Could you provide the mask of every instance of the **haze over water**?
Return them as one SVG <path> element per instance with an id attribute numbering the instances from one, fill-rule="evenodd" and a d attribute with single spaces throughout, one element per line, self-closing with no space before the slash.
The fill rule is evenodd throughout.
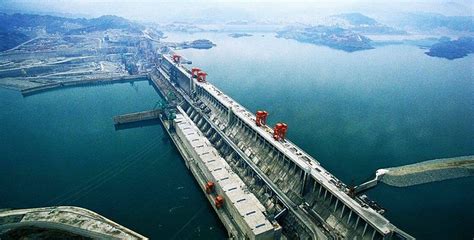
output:
<path id="1" fill-rule="evenodd" d="M 414 46 L 402 45 L 380 46 L 372 50 L 349 53 L 328 48 L 289 40 L 275 38 L 269 33 L 254 33 L 253 37 L 235 39 L 223 34 L 189 34 L 167 33 L 169 42 L 205 38 L 217 44 L 215 48 L 208 50 L 184 50 L 178 51 L 209 74 L 208 79 L 251 111 L 263 109 L 269 112 L 269 125 L 282 121 L 289 125 L 288 138 L 320 161 L 323 166 L 347 184 L 359 184 L 373 177 L 376 170 L 383 167 L 396 166 L 440 158 L 474 154 L 474 91 L 473 56 L 450 61 L 425 55 L 424 50 Z M 397 226 L 420 239 L 469 239 L 473 237 L 474 211 L 473 205 L 474 193 L 469 190 L 474 184 L 474 178 L 466 178 L 405 188 L 388 187 L 382 184 L 366 194 L 387 209 L 386 217 Z"/>

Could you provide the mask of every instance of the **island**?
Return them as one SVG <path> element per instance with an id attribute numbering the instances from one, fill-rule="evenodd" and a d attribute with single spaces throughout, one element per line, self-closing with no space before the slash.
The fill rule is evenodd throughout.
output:
<path id="1" fill-rule="evenodd" d="M 310 43 L 314 44 L 327 46 L 336 49 L 342 50 L 348 52 L 352 52 L 361 50 L 372 49 L 371 40 L 367 37 L 349 30 L 338 27 L 328 26 L 320 26 L 307 27 L 303 28 L 296 27 L 277 32 L 277 38 L 293 39 L 302 42 Z"/>
<path id="2" fill-rule="evenodd" d="M 253 34 L 244 33 L 232 33 L 227 36 L 229 36 L 233 38 L 249 37 L 254 35 L 251 35 Z"/>
<path id="3" fill-rule="evenodd" d="M 212 41 L 205 39 L 198 39 L 198 40 L 182 42 L 182 43 L 177 44 L 177 46 L 183 49 L 191 48 L 198 49 L 209 49 L 217 45 L 212 42 Z"/>
<path id="4" fill-rule="evenodd" d="M 427 56 L 445 58 L 451 60 L 465 57 L 469 54 L 474 53 L 474 37 L 462 37 L 456 40 L 446 41 L 441 41 L 431 46 L 428 52 L 426 52 Z"/>

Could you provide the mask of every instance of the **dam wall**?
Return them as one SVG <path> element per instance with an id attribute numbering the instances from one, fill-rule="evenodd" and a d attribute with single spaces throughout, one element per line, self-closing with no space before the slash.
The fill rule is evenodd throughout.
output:
<path id="1" fill-rule="evenodd" d="M 343 183 L 322 167 L 320 163 L 290 141 L 286 140 L 278 141 L 273 138 L 273 129 L 265 125 L 260 127 L 255 124 L 255 116 L 242 106 L 213 85 L 207 82 L 199 82 L 189 74 L 189 70 L 178 64 L 173 63 L 170 57 L 164 56 L 165 65 L 170 66 L 188 77 L 191 82 L 191 94 L 185 98 L 187 103 L 182 107 L 186 115 L 190 118 L 228 164 L 240 177 L 266 209 L 269 215 L 278 216 L 278 222 L 283 226 L 283 233 L 291 238 L 318 238 L 318 231 L 314 228 L 322 228 L 334 238 L 381 239 L 414 239 L 409 235 L 405 233 L 392 224 L 378 212 L 370 207 L 357 197 L 348 196 L 350 189 Z M 168 76 L 167 80 L 178 86 L 174 79 Z"/>
<path id="2" fill-rule="evenodd" d="M 356 236 L 364 236 L 364 239 L 382 239 L 386 236 L 391 236 L 396 228 L 380 214 L 348 196 L 349 188 L 322 167 L 319 163 L 306 153 L 288 140 L 280 142 L 273 139 L 273 130 L 267 126 L 259 127 L 255 126 L 255 116 L 214 86 L 208 83 L 195 82 L 197 95 L 202 104 L 210 109 L 209 119 L 225 133 L 254 164 L 287 196 L 297 205 L 303 204 L 315 215 L 326 223 L 332 231 L 338 235 L 350 238 Z"/>

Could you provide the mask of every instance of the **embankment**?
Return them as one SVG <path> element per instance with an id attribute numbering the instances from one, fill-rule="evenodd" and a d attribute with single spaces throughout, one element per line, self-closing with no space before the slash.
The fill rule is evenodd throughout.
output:
<path id="1" fill-rule="evenodd" d="M 451 179 L 474 176 L 474 155 L 470 156 L 466 156 L 431 160 L 418 163 L 397 167 L 382 169 L 380 169 L 386 171 L 378 180 L 388 185 L 399 187 L 403 187 Z"/>

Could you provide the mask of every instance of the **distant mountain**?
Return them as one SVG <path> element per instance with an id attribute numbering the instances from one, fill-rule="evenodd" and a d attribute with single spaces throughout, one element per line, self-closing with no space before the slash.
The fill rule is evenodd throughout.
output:
<path id="1" fill-rule="evenodd" d="M 0 25 L 0 51 L 2 51 L 10 49 L 30 39 L 30 37 L 22 33 L 9 31 L 4 28 Z"/>
<path id="2" fill-rule="evenodd" d="M 360 13 L 346 13 L 344 14 L 333 15 L 329 17 L 330 21 L 333 25 L 348 29 L 354 32 L 362 34 L 406 34 L 406 32 L 401 30 L 390 27 L 380 23 L 374 19 Z"/>
<path id="3" fill-rule="evenodd" d="M 426 54 L 433 57 L 439 57 L 448 59 L 453 60 L 451 59 L 461 58 L 473 53 L 474 53 L 474 37 L 463 37 L 456 40 L 450 41 L 441 41 L 438 43 L 431 46 L 430 50 Z"/>
<path id="4" fill-rule="evenodd" d="M 174 23 L 159 26 L 161 30 L 168 31 L 174 32 L 172 31 L 182 32 L 193 33 L 206 31 L 204 29 L 195 25 L 191 23 L 183 22 L 172 22 Z"/>
<path id="5" fill-rule="evenodd" d="M 371 18 L 360 13 L 348 13 L 344 14 L 334 15 L 332 16 L 334 17 L 346 20 L 347 21 L 352 25 L 358 26 L 363 25 L 377 25 L 378 23 L 375 19 Z"/>
<path id="6" fill-rule="evenodd" d="M 139 31 L 144 28 L 139 24 L 130 21 L 124 18 L 113 16 L 104 16 L 97 18 L 90 19 L 80 18 L 68 18 L 45 15 L 25 14 L 8 14 L 0 13 L 0 25 L 4 26 L 5 29 L 9 31 L 17 31 L 30 33 L 34 34 L 35 31 L 42 29 L 51 34 L 55 33 L 68 34 L 76 33 L 79 31 L 90 32 L 97 31 L 101 31 L 109 29 L 122 29 L 130 31 Z"/>
<path id="7" fill-rule="evenodd" d="M 66 18 L 47 15 L 25 14 L 10 14 L 0 13 L 0 51 L 4 51 L 19 44 L 35 37 L 40 34 L 61 34 L 65 35 L 72 34 L 78 34 L 99 31 L 104 31 L 110 29 L 122 29 L 131 32 L 139 32 L 145 28 L 141 25 L 130 21 L 124 18 L 109 15 L 91 19 L 79 18 Z"/>
<path id="8" fill-rule="evenodd" d="M 445 16 L 441 14 L 433 13 L 407 13 L 391 17 L 389 20 L 398 26 L 405 29 L 418 31 L 431 32 L 435 30 L 442 29 L 446 29 L 454 31 L 465 32 L 474 32 L 474 16 Z"/>
<path id="9" fill-rule="evenodd" d="M 83 31 L 87 32 L 100 31 L 104 31 L 110 29 L 122 29 L 127 30 L 133 32 L 139 32 L 145 28 L 138 24 L 132 22 L 124 18 L 116 16 L 110 15 L 106 15 L 98 18 L 94 18 L 83 22 L 83 27 L 76 29 L 70 31 L 70 33 Z"/>

